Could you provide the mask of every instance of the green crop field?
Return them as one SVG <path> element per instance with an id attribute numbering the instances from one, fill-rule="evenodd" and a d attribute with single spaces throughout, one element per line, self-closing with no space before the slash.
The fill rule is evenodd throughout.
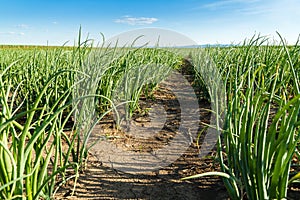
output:
<path id="1" fill-rule="evenodd" d="M 221 166 L 221 171 L 201 174 L 186 178 L 195 178 L 211 175 L 218 175 L 222 177 L 229 195 L 233 199 L 278 199 L 287 198 L 287 191 L 290 186 L 297 183 L 300 176 L 300 140 L 300 45 L 286 46 L 283 41 L 275 46 L 265 37 L 254 37 L 238 46 L 175 49 L 161 48 L 134 48 L 92 47 L 89 41 L 79 42 L 77 46 L 71 47 L 5 46 L 0 46 L 0 199 L 50 199 L 61 186 L 71 179 L 76 182 L 85 164 L 88 150 L 86 142 L 90 134 L 90 129 L 82 131 L 79 127 L 85 122 L 91 122 L 96 115 L 98 121 L 117 106 L 113 100 L 117 87 L 125 82 L 125 91 L 121 91 L 119 97 L 127 101 L 128 112 L 125 118 L 130 118 L 135 110 L 139 108 L 139 100 L 142 95 L 150 98 L 160 81 L 164 80 L 172 70 L 180 70 L 185 59 L 191 62 L 197 82 L 196 86 L 203 90 L 203 98 L 211 102 L 218 102 L 213 96 L 211 86 L 207 84 L 203 73 L 207 65 L 203 60 L 203 52 L 214 62 L 221 81 L 213 84 L 221 84 L 225 91 L 226 101 L 225 107 L 220 107 L 222 115 L 222 126 L 212 127 L 221 131 L 217 146 L 217 159 Z M 89 113 L 77 107 L 95 107 L 95 112 Z M 162 64 L 167 67 L 151 68 Z M 117 126 L 120 119 L 116 119 Z"/>

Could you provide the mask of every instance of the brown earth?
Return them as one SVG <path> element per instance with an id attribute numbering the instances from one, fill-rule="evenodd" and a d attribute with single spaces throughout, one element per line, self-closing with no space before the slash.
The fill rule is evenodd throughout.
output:
<path id="1" fill-rule="evenodd" d="M 100 151 L 102 140 L 90 151 L 87 164 L 86 169 L 80 176 L 76 185 L 75 193 L 71 197 L 72 189 L 75 183 L 71 182 L 59 190 L 56 196 L 57 199 L 181 199 L 224 199 L 228 198 L 227 193 L 222 181 L 219 177 L 209 177 L 182 181 L 181 178 L 205 172 L 214 171 L 220 171 L 219 165 L 215 159 L 215 151 L 211 151 L 206 157 L 199 158 L 199 149 L 205 133 L 198 138 L 193 136 L 193 140 L 185 149 L 173 162 L 169 163 L 162 167 L 151 170 L 140 171 L 136 173 L 125 173 L 117 169 L 104 158 L 110 153 Z M 102 136 L 106 137 L 106 141 L 115 148 L 125 152 L 148 153 L 161 149 L 170 143 L 180 132 L 189 130 L 179 129 L 182 118 L 181 108 L 175 94 L 169 88 L 175 87 L 180 90 L 180 85 L 172 81 L 171 85 L 166 83 L 160 85 L 151 98 L 141 98 L 139 111 L 135 112 L 130 123 L 130 130 L 124 128 L 120 130 L 116 129 L 113 116 L 107 117 L 98 124 L 94 129 L 92 137 L 98 138 Z M 201 122 L 209 123 L 210 118 L 210 114 L 206 109 L 210 109 L 210 105 L 207 101 L 198 99 L 200 118 Z M 185 70 L 183 74 L 192 86 L 194 77 L 190 75 L 189 70 Z M 198 120 L 197 132 L 203 129 Z M 121 155 L 115 160 L 121 160 L 125 158 Z M 195 91 L 198 97 L 201 95 L 201 91 Z M 156 113 L 151 113 L 151 107 L 155 109 Z M 164 120 L 159 118 L 165 116 Z M 143 135 L 143 131 L 148 133 Z"/>
<path id="2" fill-rule="evenodd" d="M 188 149 L 172 163 L 162 168 L 142 173 L 125 173 L 113 168 L 107 162 L 105 163 L 101 160 L 101 156 L 97 152 L 92 150 L 89 155 L 86 170 L 81 174 L 76 186 L 74 196 L 70 196 L 73 183 L 71 182 L 58 193 L 57 199 L 211 199 L 224 199 L 228 198 L 226 190 L 220 178 L 216 177 L 211 177 L 189 180 L 184 181 L 180 179 L 188 176 L 211 171 L 220 171 L 218 163 L 214 160 L 215 152 L 213 151 L 204 158 L 199 158 L 199 145 L 195 139 Z M 100 135 L 109 136 L 109 142 L 116 147 L 125 151 L 142 152 L 150 152 L 156 149 L 159 149 L 168 144 L 176 134 L 178 127 L 179 121 L 175 107 L 176 101 L 169 101 L 175 97 L 171 95 L 166 95 L 162 88 L 155 93 L 155 102 L 161 102 L 166 98 L 169 105 L 164 106 L 169 115 L 162 129 L 148 138 L 144 137 L 134 137 L 132 130 L 128 132 L 118 130 L 114 127 L 113 118 L 107 118 L 98 125 L 94 130 Z M 134 123 L 134 127 L 147 127 L 150 120 L 146 113 L 135 113 L 131 123 Z M 146 100 L 141 103 L 142 110 L 151 106 L 154 102 L 153 100 Z M 202 115 L 201 120 L 205 121 L 209 120 L 209 113 L 204 109 L 200 111 Z M 202 101 L 201 108 L 209 108 L 209 104 Z M 121 155 L 118 159 L 122 159 Z"/>
<path id="3" fill-rule="evenodd" d="M 210 200 L 229 199 L 226 189 L 222 181 L 219 177 L 208 177 L 183 181 L 181 178 L 205 172 L 220 171 L 220 167 L 218 163 L 215 159 L 216 152 L 214 148 L 206 157 L 199 158 L 199 150 L 201 142 L 206 135 L 201 135 L 199 141 L 194 140 L 188 148 L 178 159 L 166 166 L 155 170 L 141 173 L 126 173 L 114 168 L 110 163 L 102 161 L 103 155 L 99 155 L 96 149 L 92 149 L 89 154 L 86 170 L 80 174 L 73 196 L 72 191 L 75 182 L 70 181 L 67 185 L 61 188 L 58 192 L 55 199 L 176 199 L 180 200 L 185 199 L 206 199 Z M 155 94 L 155 100 L 150 100 L 142 99 L 141 104 L 141 111 L 150 108 L 155 102 L 166 103 L 170 106 L 164 104 L 165 109 L 169 115 L 162 129 L 148 138 L 142 137 L 135 137 L 131 131 L 127 132 L 116 129 L 112 115 L 104 119 L 93 131 L 98 135 L 106 136 L 108 141 L 117 148 L 127 151 L 140 152 L 149 152 L 161 148 L 169 143 L 176 135 L 176 131 L 179 121 L 177 114 L 174 110 L 174 106 L 179 106 L 174 99 L 175 97 L 163 88 L 160 88 Z M 147 113 L 136 112 L 131 123 L 134 123 L 134 127 L 147 127 L 150 120 Z M 208 102 L 202 101 L 200 104 L 201 121 L 207 123 L 211 114 L 206 110 L 209 106 Z M 289 199 L 300 199 L 299 186 L 296 185 L 289 190 Z M 122 155 L 116 158 L 122 160 Z M 163 102 L 164 97 L 169 101 Z M 100 140 L 99 145 L 102 145 Z"/>
<path id="4" fill-rule="evenodd" d="M 203 157 L 199 157 L 199 153 L 205 134 L 201 134 L 200 138 L 194 137 L 186 150 L 173 162 L 161 167 L 153 167 L 155 170 L 144 170 L 143 166 L 138 170 L 128 173 L 128 170 L 120 170 L 120 166 L 129 164 L 122 152 L 132 152 L 136 154 L 147 154 L 163 148 L 171 143 L 173 139 L 183 130 L 179 129 L 181 117 L 181 112 L 179 103 L 176 99 L 176 95 L 165 86 L 167 85 L 161 84 L 154 94 L 152 99 L 141 98 L 140 105 L 140 111 L 135 112 L 130 123 L 130 129 L 128 129 L 128 123 L 123 124 L 123 129 L 116 129 L 113 116 L 108 116 L 95 127 L 92 137 L 92 142 L 102 136 L 105 140 L 98 143 L 90 151 L 86 168 L 81 174 L 77 182 L 74 194 L 71 193 L 74 186 L 74 182 L 70 181 L 65 186 L 61 187 L 54 199 L 179 199 L 177 200 L 190 199 L 229 199 L 226 189 L 222 181 L 219 177 L 208 177 L 183 181 L 181 178 L 205 172 L 220 171 L 220 167 L 218 163 L 215 159 L 216 152 L 214 148 L 210 153 Z M 200 118 L 200 122 L 209 123 L 210 119 L 210 113 L 206 110 L 210 108 L 210 104 L 207 101 L 198 99 Z M 300 199 L 299 186 L 289 189 L 289 199 Z M 116 154 L 113 149 L 118 149 L 120 154 L 113 157 L 116 160 L 110 161 L 109 155 Z M 151 107 L 158 111 L 154 115 L 154 119 L 151 115 Z M 192 85 L 194 79 L 189 74 L 187 78 Z M 204 128 L 200 124 L 197 131 L 201 131 Z M 113 150 L 105 149 L 108 143 Z M 165 120 L 160 120 L 159 116 L 166 116 Z M 195 91 L 199 98 L 201 91 Z M 144 135 L 140 130 L 144 130 L 148 133 Z M 123 160 L 121 164 L 115 163 L 119 160 Z M 137 167 L 134 162 L 131 167 Z M 152 107 L 156 105 L 160 105 L 157 107 Z"/>

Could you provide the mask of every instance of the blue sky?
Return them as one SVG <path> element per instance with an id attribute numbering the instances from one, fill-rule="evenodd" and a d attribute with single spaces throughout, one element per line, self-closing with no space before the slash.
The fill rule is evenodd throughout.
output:
<path id="1" fill-rule="evenodd" d="M 95 0 L 83 0 L 75 1 L 67 0 L 37 1 L 29 0 L 25 1 L 15 0 L 1 2 L 0 21 L 0 44 L 16 44 L 61 45 L 68 41 L 68 45 L 72 45 L 77 38 L 79 27 L 82 26 L 83 33 L 86 37 L 88 33 L 90 38 L 97 40 L 101 39 L 101 32 L 108 38 L 130 30 L 153 27 L 172 30 L 183 34 L 200 44 L 213 44 L 217 43 L 221 44 L 236 43 L 240 42 L 244 39 L 251 36 L 256 33 L 260 33 L 278 39 L 276 35 L 276 31 L 280 32 L 285 39 L 290 43 L 294 43 L 300 32 L 300 0 L 215 0 L 211 1 L 189 0 L 175 0 L 171 1 L 157 0 L 147 1 Z"/>

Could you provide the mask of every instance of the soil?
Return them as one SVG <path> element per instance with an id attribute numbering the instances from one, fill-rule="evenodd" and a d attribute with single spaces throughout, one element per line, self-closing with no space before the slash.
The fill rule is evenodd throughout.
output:
<path id="1" fill-rule="evenodd" d="M 205 172 L 220 171 L 220 167 L 218 163 L 215 159 L 216 152 L 214 147 L 206 156 L 199 157 L 202 143 L 205 136 L 205 132 L 198 137 L 193 135 L 186 149 L 172 161 L 167 161 L 166 164 L 159 167 L 151 165 L 148 167 L 147 163 L 134 163 L 134 159 L 125 157 L 129 155 L 148 155 L 171 144 L 175 137 L 184 132 L 191 131 L 180 128 L 181 119 L 182 117 L 179 103 L 175 94 L 162 82 L 151 98 L 142 97 L 140 103 L 140 110 L 134 113 L 130 123 L 122 123 L 119 129 L 116 128 L 114 115 L 108 116 L 99 123 L 94 129 L 91 142 L 101 138 L 105 138 L 105 140 L 100 141 L 93 147 L 89 153 L 86 169 L 80 175 L 77 182 L 75 192 L 72 194 L 74 182 L 70 181 L 65 186 L 61 187 L 54 199 L 175 199 L 181 200 L 206 199 L 210 200 L 217 199 L 229 199 L 228 194 L 221 178 L 213 176 L 195 179 L 181 180 L 181 178 Z M 206 110 L 210 108 L 210 103 L 200 98 L 202 91 L 194 91 L 198 98 L 200 117 L 197 133 L 202 130 L 201 122 L 209 123 L 210 117 L 210 113 Z M 291 199 L 296 199 L 300 196 L 297 188 L 291 188 L 290 193 Z M 188 73 L 183 74 L 193 86 L 193 77 Z M 151 108 L 156 111 L 151 113 Z"/>
<path id="2" fill-rule="evenodd" d="M 105 161 L 104 155 L 100 154 L 97 148 L 90 151 L 86 168 L 86 170 L 81 174 L 77 183 L 75 192 L 72 197 L 71 194 L 74 183 L 70 182 L 66 187 L 59 191 L 57 199 L 181 199 L 227 199 L 228 195 L 220 177 L 210 177 L 198 179 L 192 179 L 184 181 L 180 179 L 188 176 L 211 171 L 220 171 L 219 165 L 215 159 L 215 151 L 213 151 L 205 157 L 199 159 L 199 145 L 195 139 L 182 155 L 172 163 L 161 168 L 150 171 L 145 171 L 133 173 L 127 173 L 114 168 L 111 163 Z M 114 146 L 124 151 L 143 152 L 150 152 L 161 148 L 169 143 L 176 134 L 177 125 L 179 120 L 175 118 L 178 113 L 174 112 L 175 114 L 169 114 L 170 119 L 167 119 L 161 131 L 152 135 L 152 137 L 134 137 L 133 132 L 136 130 L 124 131 L 116 129 L 112 118 L 107 118 L 94 128 L 94 131 L 103 136 L 109 136 L 109 142 Z M 149 116 L 144 114 L 136 113 L 133 118 L 134 127 L 147 127 L 149 122 Z M 172 95 L 164 95 L 163 98 L 167 97 L 169 103 L 173 104 L 171 109 L 166 108 L 166 111 L 174 110 L 174 102 L 170 101 Z M 208 111 L 201 110 L 203 116 L 202 120 L 209 120 L 209 115 Z M 151 107 L 154 101 L 144 101 L 143 107 Z M 155 101 L 160 101 L 162 96 L 160 92 L 156 92 Z M 209 108 L 208 102 L 202 102 L 202 108 Z M 115 158 L 121 160 L 125 158 L 121 155 Z M 157 91 L 162 91 L 162 87 Z"/>

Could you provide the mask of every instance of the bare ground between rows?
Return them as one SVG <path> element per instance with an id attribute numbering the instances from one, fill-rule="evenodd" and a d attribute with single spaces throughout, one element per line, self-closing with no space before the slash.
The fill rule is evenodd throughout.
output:
<path id="1" fill-rule="evenodd" d="M 118 149 L 124 152 L 142 153 L 150 153 L 162 148 L 171 143 L 178 133 L 181 121 L 181 112 L 179 103 L 174 94 L 165 85 L 161 84 L 155 92 L 152 99 L 141 98 L 140 105 L 140 111 L 135 112 L 130 123 L 131 130 L 123 129 L 119 130 L 115 128 L 115 121 L 112 115 L 108 116 L 95 127 L 92 137 L 92 141 L 97 139 L 101 136 L 105 137 L 106 141 L 101 141 L 97 143 L 98 148 L 93 148 L 89 154 L 86 169 L 80 176 L 76 184 L 76 189 L 73 195 L 71 195 L 74 182 L 70 181 L 65 186 L 60 189 L 56 195 L 56 199 L 181 199 L 205 199 L 228 199 L 228 195 L 223 183 L 219 177 L 208 177 L 183 181 L 181 178 L 205 172 L 220 171 L 220 167 L 215 158 L 216 152 L 214 148 L 206 157 L 199 157 L 199 152 L 206 133 L 202 133 L 198 141 L 195 137 L 189 146 L 175 161 L 155 170 L 141 173 L 125 173 L 114 167 L 114 163 L 107 162 L 107 157 L 111 156 L 112 152 L 99 151 L 103 142 L 109 143 L 113 148 Z M 200 121 L 208 124 L 210 120 L 210 113 L 206 110 L 210 108 L 209 103 L 198 98 Z M 166 115 L 165 119 L 161 121 L 154 118 L 146 111 L 155 105 L 159 105 L 166 113 L 158 111 L 155 116 Z M 289 199 L 299 199 L 299 191 L 298 187 L 289 189 Z M 147 127 L 151 129 L 151 134 L 142 135 L 140 130 L 148 131 Z M 124 155 L 113 155 L 116 160 L 124 160 Z M 204 128 L 198 123 L 198 132 Z M 199 98 L 201 91 L 195 91 Z M 193 80 L 189 80 L 192 85 Z"/>
<path id="2" fill-rule="evenodd" d="M 197 143 L 195 136 L 192 142 L 178 157 L 175 161 L 163 167 L 141 173 L 125 173 L 114 168 L 113 164 L 108 163 L 103 161 L 102 157 L 110 154 L 101 154 L 95 149 L 90 152 L 87 164 L 87 169 L 81 174 L 77 183 L 75 192 L 73 196 L 69 196 L 74 183 L 69 182 L 68 185 L 61 189 L 57 195 L 57 199 L 211 199 L 224 199 L 228 198 L 226 190 L 220 178 L 218 177 L 211 177 L 184 181 L 179 179 L 195 174 L 212 171 L 219 171 L 219 164 L 214 160 L 215 152 L 213 151 L 205 157 L 199 158 L 199 150 L 201 142 Z M 135 112 L 130 123 L 131 130 L 122 129 L 118 131 L 115 127 L 113 116 L 107 117 L 98 124 L 94 129 L 92 137 L 104 136 L 108 139 L 104 142 L 108 142 L 117 149 L 128 152 L 142 153 L 151 152 L 162 148 L 172 142 L 173 138 L 177 136 L 182 116 L 179 103 L 176 97 L 169 88 L 161 84 L 150 99 L 145 98 L 141 98 L 140 105 L 140 111 Z M 207 110 L 211 106 L 208 102 L 199 100 L 200 121 L 208 123 L 210 118 L 210 114 Z M 166 116 L 163 122 L 157 119 L 161 113 L 154 113 L 154 120 L 151 116 L 151 107 L 157 105 L 165 111 L 162 115 Z M 150 128 L 152 132 L 145 135 L 134 135 L 140 130 L 146 130 Z M 114 154 L 114 158 L 121 160 L 125 158 Z M 199 123 L 197 129 L 201 130 L 202 128 Z M 205 135 L 201 134 L 200 141 L 201 141 Z M 101 147 L 101 140 L 96 146 Z M 146 110 L 150 112 L 143 112 Z"/>

